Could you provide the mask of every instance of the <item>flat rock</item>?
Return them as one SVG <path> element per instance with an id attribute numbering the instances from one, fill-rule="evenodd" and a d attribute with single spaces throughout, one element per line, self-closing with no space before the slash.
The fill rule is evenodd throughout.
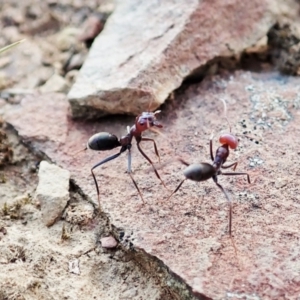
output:
<path id="1" fill-rule="evenodd" d="M 125 173 L 127 168 L 127 158 L 125 154 L 95 170 L 100 192 L 101 208 L 109 218 L 115 231 L 114 236 L 120 235 L 120 244 L 133 248 L 136 254 L 148 254 L 148 258 L 155 257 L 160 263 L 160 267 L 165 265 L 176 280 L 185 283 L 189 288 L 189 293 L 199 298 L 226 299 L 256 298 L 261 299 L 296 299 L 299 295 L 300 280 L 298 262 L 299 258 L 299 183 L 300 89 L 300 78 L 284 76 L 277 73 L 261 73 L 237 71 L 206 78 L 201 84 L 193 84 L 177 95 L 172 103 L 167 103 L 159 117 L 164 126 L 163 130 L 164 136 L 145 132 L 144 136 L 155 138 L 162 163 L 158 171 L 169 189 L 173 191 L 183 178 L 184 167 L 174 157 L 180 156 L 190 163 L 210 162 L 209 147 L 209 137 L 214 133 L 214 152 L 218 146 L 218 134 L 229 130 L 229 125 L 223 117 L 222 98 L 226 100 L 228 107 L 227 115 L 231 125 L 231 130 L 240 140 L 238 148 L 230 153 L 228 163 L 238 161 L 237 172 L 249 172 L 252 184 L 248 184 L 244 176 L 219 176 L 219 182 L 227 191 L 233 202 L 233 234 L 237 249 L 237 256 L 228 235 L 228 208 L 226 200 L 212 180 L 199 183 L 186 181 L 178 192 L 167 201 L 170 192 L 163 188 L 147 162 L 137 150 L 134 141 L 132 149 L 132 163 L 133 175 L 147 204 L 143 205 L 129 176 Z M 68 102 L 61 94 L 28 96 L 16 107 L 5 118 L 32 147 L 45 153 L 53 162 L 70 171 L 72 177 L 89 199 L 97 205 L 97 194 L 90 172 L 91 166 L 108 156 L 117 153 L 119 149 L 100 153 L 89 151 L 72 155 L 84 147 L 90 136 L 97 132 L 106 131 L 119 136 L 126 134 L 126 126 L 134 123 L 134 117 L 112 117 L 95 122 L 73 121 L 67 118 Z M 152 144 L 143 142 L 142 146 L 147 155 L 156 162 Z M 282 179 L 279 185 L 277 179 Z"/>
<path id="2" fill-rule="evenodd" d="M 129 0 L 131 1 L 118 1 L 115 10 L 107 22 L 105 28 L 96 39 L 74 85 L 68 95 L 72 110 L 73 117 L 93 118 L 109 114 L 130 114 L 137 115 L 142 111 L 153 110 L 160 106 L 167 98 L 172 91 L 179 87 L 185 78 L 215 58 L 235 56 L 261 39 L 276 21 L 276 17 L 282 11 L 277 0 L 232 1 L 217 0 L 211 1 L 203 1 L 193 0 L 188 2 L 168 0 L 159 4 L 149 1 Z"/>
<path id="3" fill-rule="evenodd" d="M 8 111 L 6 117 L 10 119 L 17 115 L 22 116 L 24 123 L 17 128 L 19 133 L 26 141 L 27 137 L 30 139 L 34 138 L 35 141 L 46 142 L 53 142 L 56 144 L 65 143 L 67 138 L 68 131 L 67 122 L 68 105 L 65 95 L 56 93 L 56 94 L 49 93 L 44 96 L 28 96 L 23 98 L 21 106 L 16 106 L 14 110 Z M 35 111 L 43 111 L 43 114 L 36 114 Z M 49 106 L 48 103 L 53 99 L 53 105 Z M 30 126 L 30 124 L 35 124 L 35 126 Z M 37 102 L 33 100 L 37 98 Z M 51 125 L 48 125 L 50 121 Z"/>
<path id="4" fill-rule="evenodd" d="M 42 212 L 43 220 L 46 226 L 52 226 L 58 218 L 60 218 L 67 203 L 69 199 L 69 186 L 70 172 L 46 161 L 42 161 L 40 164 L 38 176 L 39 176 L 39 182 L 36 191 L 35 196 L 35 200 L 40 202 Z"/>

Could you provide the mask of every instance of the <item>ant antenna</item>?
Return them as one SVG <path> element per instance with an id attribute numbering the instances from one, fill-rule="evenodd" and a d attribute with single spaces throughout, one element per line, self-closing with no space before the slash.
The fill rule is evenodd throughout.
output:
<path id="1" fill-rule="evenodd" d="M 148 104 L 147 112 L 151 112 L 151 108 L 154 98 L 153 100 L 152 96 Z"/>
<path id="2" fill-rule="evenodd" d="M 227 114 L 227 106 L 226 101 L 222 98 L 220 99 L 223 104 L 224 110 L 224 116 L 229 126 L 230 134 L 231 132 L 231 125 L 228 119 Z"/>
<path id="3" fill-rule="evenodd" d="M 150 131 L 155 132 L 159 134 L 162 134 L 160 131 L 155 129 L 149 125 L 149 122 L 147 118 L 147 127 Z M 154 117 L 155 115 L 160 113 L 161 111 L 162 110 L 158 110 L 154 112 L 153 113 Z"/>
<path id="4" fill-rule="evenodd" d="M 166 138 L 167 138 L 165 134 L 164 134 L 159 130 L 155 128 L 151 127 L 149 127 L 148 130 L 155 133 L 159 134 Z"/>
<path id="5" fill-rule="evenodd" d="M 85 148 L 78 151 L 72 154 L 71 156 L 75 156 L 82 152 L 87 150 L 88 149 L 86 146 Z"/>

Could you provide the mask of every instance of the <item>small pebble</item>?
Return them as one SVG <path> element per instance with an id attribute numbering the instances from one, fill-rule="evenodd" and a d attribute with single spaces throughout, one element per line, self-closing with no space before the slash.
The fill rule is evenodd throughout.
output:
<path id="1" fill-rule="evenodd" d="M 114 237 L 112 236 L 107 236 L 109 237 L 105 237 L 101 238 L 100 243 L 101 241 L 101 246 L 104 248 L 111 249 L 116 247 L 118 243 Z"/>
<path id="2" fill-rule="evenodd" d="M 5 67 L 10 64 L 12 60 L 11 57 L 7 56 L 3 57 L 1 57 L 0 60 L 0 69 L 4 68 Z"/>
<path id="3" fill-rule="evenodd" d="M 72 260 L 74 261 L 69 261 L 69 272 L 77 275 L 80 275 L 79 260 L 77 259 Z"/>
<path id="4" fill-rule="evenodd" d="M 39 176 L 39 182 L 36 191 L 34 199 L 35 203 L 39 202 L 41 206 L 43 221 L 48 228 L 54 224 L 56 220 L 60 218 L 64 210 L 69 199 L 69 188 L 70 172 L 46 161 L 42 161 L 40 164 L 38 176 Z"/>
<path id="5" fill-rule="evenodd" d="M 0 227 L 0 233 L 4 235 L 8 234 L 7 233 L 7 231 L 5 227 Z"/>
<path id="6" fill-rule="evenodd" d="M 279 189 L 287 185 L 288 184 L 288 180 L 284 178 L 277 178 L 275 182 L 275 186 L 278 190 Z"/>
<path id="7" fill-rule="evenodd" d="M 7 75 L 4 72 L 0 72 L 0 90 L 4 89 L 8 86 L 9 82 Z"/>
<path id="8" fill-rule="evenodd" d="M 121 299 L 132 299 L 137 296 L 138 292 L 135 288 L 131 288 L 133 289 L 129 289 L 123 292 L 122 296 L 121 294 Z"/>
<path id="9" fill-rule="evenodd" d="M 73 46 L 77 43 L 77 35 L 79 34 L 80 30 L 74 27 L 67 27 L 69 28 L 65 28 L 57 34 L 56 45 L 60 51 L 67 51 Z"/>
<path id="10" fill-rule="evenodd" d="M 39 89 L 41 93 L 60 92 L 67 92 L 68 88 L 68 84 L 66 80 L 61 76 L 57 74 L 53 74 L 47 81 L 44 85 L 39 88 Z"/>

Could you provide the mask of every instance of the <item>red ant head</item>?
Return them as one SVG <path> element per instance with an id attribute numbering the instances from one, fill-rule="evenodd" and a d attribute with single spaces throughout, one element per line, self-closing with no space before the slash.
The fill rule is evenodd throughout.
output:
<path id="1" fill-rule="evenodd" d="M 144 131 L 151 127 L 156 127 L 160 128 L 164 127 L 156 120 L 156 114 L 160 113 L 160 111 L 155 111 L 154 113 L 150 112 L 144 112 L 136 118 L 136 124 L 135 124 L 138 131 Z"/>
<path id="2" fill-rule="evenodd" d="M 238 140 L 233 134 L 229 133 L 225 133 L 220 136 L 219 141 L 222 145 L 226 144 L 232 149 L 236 149 L 238 145 Z"/>

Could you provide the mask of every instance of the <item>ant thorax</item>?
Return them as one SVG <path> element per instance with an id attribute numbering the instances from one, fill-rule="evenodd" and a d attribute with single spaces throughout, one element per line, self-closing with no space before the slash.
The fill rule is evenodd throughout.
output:
<path id="1" fill-rule="evenodd" d="M 132 126 L 129 133 L 125 136 L 122 136 L 120 139 L 120 143 L 122 146 L 126 146 L 130 144 L 131 144 L 132 139 L 133 135 L 134 134 L 131 134 L 133 127 L 134 126 Z"/>
<path id="2" fill-rule="evenodd" d="M 228 144 L 224 144 L 217 149 L 215 157 L 213 164 L 214 168 L 217 169 L 218 169 L 225 163 L 227 158 L 229 154 Z"/>

